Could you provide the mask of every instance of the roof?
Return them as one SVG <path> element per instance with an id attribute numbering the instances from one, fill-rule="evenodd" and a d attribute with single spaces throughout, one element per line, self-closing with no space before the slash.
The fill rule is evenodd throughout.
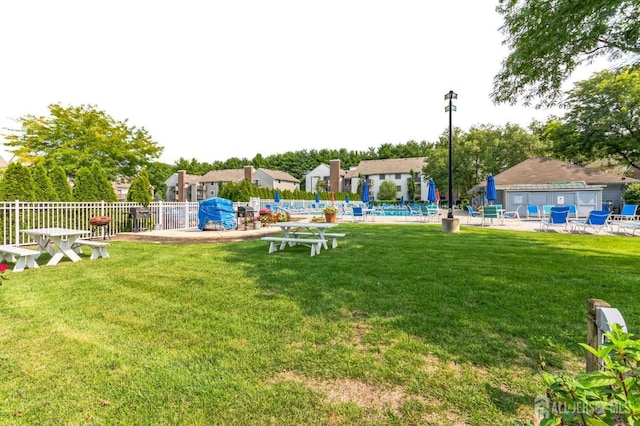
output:
<path id="1" fill-rule="evenodd" d="M 227 169 L 225 170 L 213 170 L 208 172 L 202 176 L 197 176 L 197 182 L 238 182 L 244 179 L 245 175 L 244 173 L 244 169 Z"/>
<path id="2" fill-rule="evenodd" d="M 426 157 L 413 157 L 409 158 L 384 159 L 380 160 L 365 160 L 361 161 L 356 168 L 348 171 L 345 178 L 353 178 L 362 175 L 388 174 L 395 173 L 408 173 L 412 170 L 415 172 L 421 172 L 426 160 Z"/>
<path id="3" fill-rule="evenodd" d="M 263 171 L 265 173 L 271 177 L 276 180 L 287 181 L 296 183 L 300 183 L 300 181 L 296 178 L 289 174 L 285 172 L 267 169 L 261 168 L 259 170 Z"/>
<path id="4" fill-rule="evenodd" d="M 548 159 L 543 157 L 531 157 L 495 176 L 496 187 L 502 189 L 523 185 L 544 185 L 549 184 L 580 185 L 578 186 L 618 183 L 624 182 L 629 183 L 638 182 L 638 180 L 611 173 L 604 172 L 593 168 L 576 165 L 557 160 Z M 486 185 L 486 181 L 473 188 L 468 192 L 474 192 Z"/>

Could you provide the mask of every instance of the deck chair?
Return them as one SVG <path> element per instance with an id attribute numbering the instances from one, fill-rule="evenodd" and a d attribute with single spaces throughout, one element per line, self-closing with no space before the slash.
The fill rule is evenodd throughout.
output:
<path id="1" fill-rule="evenodd" d="M 561 226 L 567 231 L 568 222 L 569 206 L 554 206 L 550 208 L 549 214 L 549 218 L 541 221 L 541 229 L 548 231 L 549 227 L 556 226 L 558 227 Z"/>
<path id="2" fill-rule="evenodd" d="M 611 213 L 606 210 L 592 210 L 586 220 L 582 221 L 570 221 L 569 225 L 571 226 L 571 231 L 579 231 L 580 226 L 582 229 L 582 231 L 586 231 L 587 227 L 598 233 L 600 230 L 608 228 L 608 221 Z"/>
<path id="3" fill-rule="evenodd" d="M 485 222 L 489 223 L 490 220 L 492 224 L 494 219 L 498 220 L 502 224 L 504 224 L 504 215 L 503 217 L 501 206 L 493 205 L 483 207 L 481 226 L 484 226 Z"/>
<path id="4" fill-rule="evenodd" d="M 407 221 L 409 217 L 414 217 L 417 219 L 415 220 L 420 220 L 422 213 L 420 209 L 414 209 L 412 208 L 408 205 L 406 205 L 407 213 Z"/>
<path id="5" fill-rule="evenodd" d="M 519 210 L 520 206 L 519 206 L 513 211 L 507 211 L 503 212 L 503 214 L 504 218 L 511 219 L 517 219 L 518 223 L 520 223 L 520 219 Z"/>
<path id="6" fill-rule="evenodd" d="M 471 205 L 467 205 L 468 215 L 467 220 L 467 224 L 470 224 L 472 218 L 474 218 L 478 217 L 478 213 L 475 211 Z"/>
<path id="7" fill-rule="evenodd" d="M 613 215 L 612 218 L 613 220 L 622 221 L 637 220 L 636 212 L 638 205 L 627 205 L 625 204 L 622 209 L 619 215 Z"/>
<path id="8" fill-rule="evenodd" d="M 355 206 L 352 208 L 353 216 L 353 222 L 358 221 L 363 221 L 364 223 L 364 216 L 363 212 L 362 207 L 359 207 Z"/>
<path id="9" fill-rule="evenodd" d="M 542 208 L 542 213 L 543 217 L 549 217 L 550 215 L 551 208 L 554 207 L 551 205 L 543 205 Z"/>
<path id="10" fill-rule="evenodd" d="M 421 207 L 420 205 L 421 213 L 421 214 L 425 221 L 431 221 L 433 218 L 434 222 L 440 214 L 436 206 L 434 205 L 427 205 L 429 206 L 422 205 Z"/>
<path id="11" fill-rule="evenodd" d="M 528 205 L 527 208 L 527 219 L 529 219 L 531 217 L 535 217 L 539 219 L 541 218 L 540 210 L 539 209 L 537 205 Z"/>

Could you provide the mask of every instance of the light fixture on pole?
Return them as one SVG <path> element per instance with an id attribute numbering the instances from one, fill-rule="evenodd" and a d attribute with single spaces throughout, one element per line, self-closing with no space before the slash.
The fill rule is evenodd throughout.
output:
<path id="1" fill-rule="evenodd" d="M 452 113 L 456 110 L 456 106 L 452 104 L 453 99 L 457 99 L 457 94 L 452 91 L 444 95 L 445 100 L 449 100 L 449 105 L 445 107 L 445 112 L 449 112 L 449 149 L 448 172 L 448 213 L 447 218 L 452 219 L 453 217 L 453 141 L 452 134 L 453 130 L 452 123 Z"/>

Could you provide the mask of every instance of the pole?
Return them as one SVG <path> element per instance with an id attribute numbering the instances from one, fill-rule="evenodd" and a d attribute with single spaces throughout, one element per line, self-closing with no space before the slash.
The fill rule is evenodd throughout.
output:
<path id="1" fill-rule="evenodd" d="M 450 90 L 449 95 L 449 143 L 448 176 L 448 203 L 449 205 L 447 218 L 453 219 L 453 169 L 452 165 L 453 161 L 453 154 L 452 131 L 452 117 L 453 107 L 452 103 L 454 92 Z"/>

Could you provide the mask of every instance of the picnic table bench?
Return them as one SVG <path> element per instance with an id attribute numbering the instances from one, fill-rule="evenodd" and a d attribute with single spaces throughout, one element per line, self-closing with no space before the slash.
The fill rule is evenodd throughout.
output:
<path id="1" fill-rule="evenodd" d="M 107 247 L 112 244 L 104 242 L 91 240 L 78 239 L 73 243 L 72 247 L 79 255 L 82 251 L 80 247 L 85 246 L 91 247 L 92 251 L 90 259 L 94 260 L 101 257 L 106 258 L 110 257 L 107 251 Z"/>
<path id="2" fill-rule="evenodd" d="M 325 241 L 323 244 L 324 249 L 327 249 L 326 240 L 330 238 L 332 239 L 332 248 L 336 248 L 338 246 L 337 242 L 337 238 L 342 238 L 347 235 L 344 233 L 326 233 L 326 232 L 322 235 L 325 237 Z M 304 231 L 295 231 L 290 233 L 291 235 L 298 236 L 310 236 L 317 235 L 312 232 Z"/>
<path id="3" fill-rule="evenodd" d="M 26 267 L 33 268 L 37 268 L 39 267 L 35 260 L 41 255 L 40 251 L 25 248 L 11 245 L 0 245 L 0 261 L 5 260 L 5 259 L 9 262 L 15 263 L 13 270 L 13 272 L 22 272 Z"/>
<path id="4" fill-rule="evenodd" d="M 280 243 L 280 250 L 283 250 L 288 243 L 291 247 L 297 244 L 302 244 L 309 245 L 311 250 L 310 257 L 320 253 L 321 248 L 323 244 L 326 244 L 326 240 L 317 238 L 315 239 L 306 238 L 286 237 L 262 237 L 261 240 L 270 242 L 269 253 L 272 253 L 278 250 L 276 243 Z"/>

